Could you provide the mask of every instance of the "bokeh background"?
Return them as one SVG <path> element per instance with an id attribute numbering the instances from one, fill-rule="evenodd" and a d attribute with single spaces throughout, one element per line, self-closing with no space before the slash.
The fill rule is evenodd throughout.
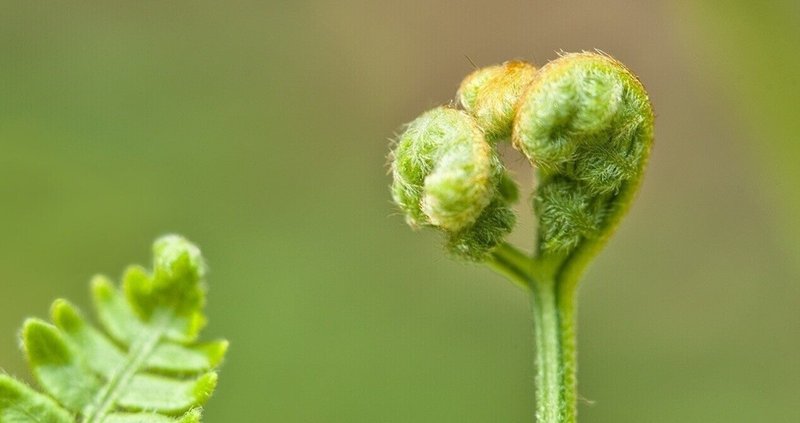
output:
<path id="1" fill-rule="evenodd" d="M 580 293 L 580 417 L 584 422 L 799 422 L 800 418 L 800 126 L 797 103 L 800 98 L 800 4 L 796 0 L 562 1 L 381 1 L 104 1 L 58 2 L 10 0 L 0 4 L 0 367 L 30 381 L 16 338 L 19 325 L 29 315 L 45 316 L 52 299 L 64 296 L 89 310 L 87 281 L 96 272 L 118 277 L 128 263 L 148 263 L 151 240 L 169 231 L 184 234 L 203 248 L 211 267 L 208 337 L 228 337 L 232 344 L 218 390 L 206 409 L 207 422 L 531 422 L 533 406 L 531 323 L 526 295 L 483 267 L 452 261 L 441 251 L 436 233 L 409 231 L 390 203 L 385 162 L 391 136 L 420 112 L 452 99 L 459 80 L 473 68 L 519 57 L 542 64 L 564 52 L 599 48 L 619 58 L 638 74 L 650 92 L 657 114 L 656 145 L 641 195 L 615 237 L 589 270 Z M 530 246 L 531 218 L 523 218 L 515 241 Z M 523 182 L 530 180 L 525 163 L 511 155 L 509 161 Z"/>

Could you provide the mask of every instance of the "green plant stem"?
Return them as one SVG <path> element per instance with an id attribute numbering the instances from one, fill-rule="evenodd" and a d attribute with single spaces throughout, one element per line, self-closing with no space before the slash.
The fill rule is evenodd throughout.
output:
<path id="1" fill-rule="evenodd" d="M 508 279 L 513 283 L 527 291 L 530 291 L 532 283 L 532 268 L 533 264 L 532 259 L 520 251 L 515 247 L 507 243 L 503 243 L 494 250 L 486 264 L 495 271 Z"/>
<path id="2" fill-rule="evenodd" d="M 487 263 L 493 269 L 530 293 L 533 318 L 536 353 L 535 362 L 536 386 L 536 423 L 575 423 L 577 399 L 576 358 L 575 290 L 576 284 L 563 281 L 558 278 L 556 270 L 561 261 L 556 258 L 542 259 L 528 257 L 512 246 L 505 244 L 496 249 L 491 258 Z"/>
<path id="3" fill-rule="evenodd" d="M 558 287 L 557 308 L 559 319 L 559 335 L 561 351 L 560 359 L 562 375 L 563 411 L 563 423 L 575 423 L 577 419 L 577 340 L 576 326 L 577 318 L 575 305 L 577 297 L 574 284 L 566 284 L 562 281 Z"/>
<path id="4" fill-rule="evenodd" d="M 536 415 L 538 423 L 574 423 L 576 419 L 576 403 L 577 397 L 574 296 L 570 293 L 560 294 L 558 284 L 551 280 L 537 281 L 533 282 L 532 295 L 532 306 L 536 347 L 536 369 L 537 391 L 536 397 L 537 407 Z"/>
<path id="5" fill-rule="evenodd" d="M 535 362 L 537 387 L 536 392 L 536 421 L 540 423 L 561 423 L 562 397 L 562 373 L 560 339 L 560 328 L 555 287 L 554 282 L 538 282 L 534 283 L 531 305 L 532 304 L 535 341 L 536 345 L 536 358 Z"/>

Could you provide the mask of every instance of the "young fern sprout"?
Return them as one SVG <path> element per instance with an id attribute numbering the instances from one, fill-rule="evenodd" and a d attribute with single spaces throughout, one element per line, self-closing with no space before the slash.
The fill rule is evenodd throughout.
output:
<path id="1" fill-rule="evenodd" d="M 602 53 L 583 52 L 564 55 L 537 70 L 529 63 L 514 61 L 477 70 L 464 79 L 456 95 L 462 110 L 443 105 L 427 112 L 406 126 L 391 155 L 392 196 L 412 227 L 435 227 L 445 235 L 447 249 L 456 256 L 487 265 L 531 293 L 536 347 L 536 420 L 541 423 L 574 423 L 576 419 L 577 385 L 576 377 L 575 308 L 577 282 L 591 259 L 599 252 L 629 207 L 640 184 L 653 141 L 653 111 L 647 94 L 639 80 L 623 64 Z M 512 206 L 517 199 L 517 189 L 498 157 L 497 143 L 509 141 L 535 166 L 537 185 L 531 198 L 538 223 L 535 250 L 530 256 L 504 241 L 516 222 Z"/>

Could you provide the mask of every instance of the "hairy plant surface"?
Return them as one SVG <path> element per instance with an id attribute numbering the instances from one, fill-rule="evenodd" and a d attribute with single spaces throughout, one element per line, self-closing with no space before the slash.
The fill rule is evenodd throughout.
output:
<path id="1" fill-rule="evenodd" d="M 154 257 L 152 273 L 139 266 L 129 267 L 124 275 L 121 290 L 105 277 L 97 276 L 91 283 L 93 302 L 102 331 L 90 324 L 76 307 L 60 298 L 51 307 L 52 324 L 36 318 L 26 320 L 21 331 L 21 342 L 33 374 L 42 393 L 7 375 L 0 374 L 0 423 L 137 423 L 200 422 L 200 409 L 215 389 L 217 381 L 216 369 L 228 348 L 227 340 L 197 343 L 197 337 L 206 320 L 203 310 L 205 304 L 204 263 L 199 248 L 177 235 L 168 235 L 157 240 L 153 245 Z"/>
<path id="2" fill-rule="evenodd" d="M 647 94 L 638 79 L 620 63 L 606 54 L 585 52 L 565 55 L 537 70 L 532 64 L 515 61 L 476 70 L 463 81 L 457 95 L 462 110 L 443 105 L 427 112 L 409 124 L 398 139 L 391 156 L 392 196 L 412 227 L 435 227 L 444 234 L 446 249 L 458 257 L 487 264 L 530 293 L 535 325 L 537 387 L 536 416 L 539 423 L 575 422 L 577 394 L 575 332 L 575 293 L 581 273 L 607 240 L 629 207 L 639 186 L 652 144 L 654 114 Z M 518 199 L 517 188 L 500 161 L 496 144 L 507 141 L 526 156 L 536 169 L 537 186 L 531 197 L 538 222 L 536 251 L 529 255 L 503 241 L 516 223 L 512 205 Z"/>

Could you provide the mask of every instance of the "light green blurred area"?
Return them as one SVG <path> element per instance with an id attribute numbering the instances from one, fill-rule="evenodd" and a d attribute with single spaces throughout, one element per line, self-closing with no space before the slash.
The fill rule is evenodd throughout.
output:
<path id="1" fill-rule="evenodd" d="M 616 236 L 592 267 L 582 286 L 579 325 L 581 422 L 800 422 L 800 274 L 798 238 L 798 99 L 800 6 L 789 0 L 751 9 L 747 2 L 444 1 L 374 2 L 359 0 L 300 2 L 226 1 L 50 2 L 9 1 L 0 5 L 0 367 L 30 381 L 16 341 L 16 330 L 27 315 L 45 316 L 51 300 L 65 296 L 88 310 L 88 280 L 96 271 L 118 277 L 127 263 L 149 261 L 149 244 L 160 234 L 177 231 L 200 244 L 211 266 L 208 337 L 228 337 L 232 344 L 219 386 L 206 411 L 207 422 L 531 422 L 533 409 L 532 334 L 527 299 L 511 285 L 482 267 L 452 261 L 440 250 L 435 233 L 410 231 L 390 204 L 385 162 L 391 136 L 421 111 L 452 99 L 460 79 L 477 65 L 521 57 L 542 64 L 561 51 L 600 48 L 630 65 L 650 91 L 657 115 L 656 145 L 641 196 Z M 529 246 L 532 219 L 524 217 L 514 240 Z M 526 163 L 515 158 L 510 164 L 524 179 Z"/>

